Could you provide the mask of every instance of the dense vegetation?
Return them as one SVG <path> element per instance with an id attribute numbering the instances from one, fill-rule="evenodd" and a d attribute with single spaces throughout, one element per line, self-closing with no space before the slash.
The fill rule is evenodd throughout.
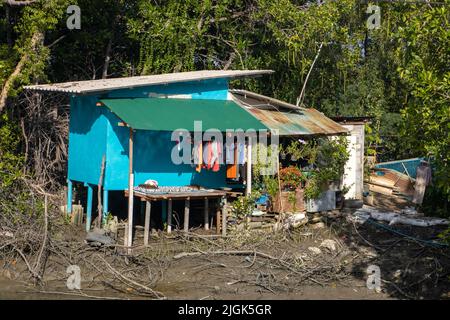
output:
<path id="1" fill-rule="evenodd" d="M 0 7 L 0 86 L 2 90 L 0 101 L 0 186 L 5 187 L 21 172 L 23 145 L 20 132 L 22 84 L 56 82 L 204 69 L 273 69 L 277 73 L 263 79 L 236 81 L 233 85 L 246 88 L 291 102 L 317 108 L 329 116 L 339 115 L 374 116 L 368 130 L 368 153 L 377 155 L 379 161 L 420 156 L 434 157 L 435 195 L 438 206 L 450 198 L 449 156 L 450 152 L 450 33 L 449 24 L 450 0 L 441 0 L 441 4 L 392 2 L 379 4 L 381 11 L 380 29 L 367 29 L 367 2 L 356 0 L 323 1 L 289 0 L 209 0 L 165 1 L 132 0 L 53 0 L 15 1 L 7 0 Z M 66 7 L 76 3 L 81 9 L 81 30 L 68 30 Z"/>

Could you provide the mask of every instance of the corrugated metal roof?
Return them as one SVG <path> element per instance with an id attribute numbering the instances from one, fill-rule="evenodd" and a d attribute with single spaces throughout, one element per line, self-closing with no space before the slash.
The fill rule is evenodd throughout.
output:
<path id="1" fill-rule="evenodd" d="M 333 135 L 347 133 L 349 130 L 327 117 L 322 113 L 312 108 L 303 108 L 265 96 L 242 90 L 230 90 L 234 100 L 257 118 L 270 129 L 278 130 L 280 136 L 297 135 Z"/>
<path id="2" fill-rule="evenodd" d="M 216 129 L 221 131 L 241 129 L 267 130 L 267 127 L 263 124 L 251 114 L 247 112 L 240 106 L 233 101 L 227 100 L 185 99 L 144 98 L 121 99 L 105 99 L 99 100 L 128 125 L 134 129 L 145 130 L 173 131 L 179 129 L 184 129 L 190 131 L 194 131 L 194 121 L 202 121 L 202 132 L 211 129 Z"/>
<path id="3" fill-rule="evenodd" d="M 30 90 L 56 92 L 61 92 L 77 94 L 81 94 L 99 92 L 111 90 L 129 88 L 172 83 L 222 78 L 231 78 L 249 76 L 256 76 L 275 72 L 271 70 L 204 70 L 202 71 L 181 72 L 175 73 L 155 75 L 105 79 L 81 81 L 36 85 L 25 86 L 24 89 Z"/>

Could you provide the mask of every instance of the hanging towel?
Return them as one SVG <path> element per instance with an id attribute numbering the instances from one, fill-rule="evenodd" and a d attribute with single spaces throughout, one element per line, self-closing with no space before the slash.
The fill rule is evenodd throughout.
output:
<path id="1" fill-rule="evenodd" d="M 227 165 L 227 178 L 232 179 L 237 179 L 238 175 L 238 167 L 237 154 L 238 156 L 237 147 L 236 149 L 233 142 L 232 155 L 230 155 L 230 162 L 227 161 L 227 163 L 232 163 Z"/>
<path id="2" fill-rule="evenodd" d="M 207 144 L 207 163 L 206 168 L 215 172 L 219 171 L 220 167 L 220 158 L 222 155 L 221 145 L 216 141 L 209 141 Z"/>
<path id="3" fill-rule="evenodd" d="M 226 164 L 234 164 L 236 163 L 235 154 L 235 144 L 234 142 L 230 144 L 227 143 L 226 146 Z"/>
<path id="4" fill-rule="evenodd" d="M 195 144 L 192 151 L 193 161 L 195 168 L 196 171 L 199 172 L 201 171 L 203 160 L 203 146 L 202 142 L 198 142 L 200 143 Z"/>
<path id="5" fill-rule="evenodd" d="M 245 144 L 241 142 L 238 142 L 237 144 L 238 160 L 238 164 L 240 164 L 241 165 L 245 163 Z"/>
<path id="6" fill-rule="evenodd" d="M 220 163 L 223 162 L 222 153 L 222 146 L 217 141 L 213 141 L 211 145 L 212 149 L 212 168 L 213 172 L 218 172 L 220 168 Z M 220 160 L 221 158 L 222 160 L 222 161 Z"/>

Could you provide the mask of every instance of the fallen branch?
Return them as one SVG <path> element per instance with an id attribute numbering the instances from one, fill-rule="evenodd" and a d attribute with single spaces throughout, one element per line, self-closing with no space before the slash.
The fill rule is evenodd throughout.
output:
<path id="1" fill-rule="evenodd" d="M 130 279 L 126 277 L 112 267 L 104 258 L 99 255 L 96 256 L 107 266 L 107 267 L 113 274 L 122 280 L 128 283 L 144 290 L 151 293 L 152 294 L 158 299 L 165 299 L 165 296 L 160 292 L 154 290 L 144 285 Z"/>
<path id="2" fill-rule="evenodd" d="M 42 271 L 41 265 L 41 261 L 42 255 L 46 246 L 48 235 L 48 199 L 47 195 L 45 195 L 44 200 L 44 234 L 42 244 L 34 267 L 35 273 L 40 275 L 41 277 L 41 269 Z"/>
<path id="3" fill-rule="evenodd" d="M 34 292 L 46 294 L 67 295 L 74 296 L 79 296 L 92 299 L 96 299 L 115 300 L 128 300 L 130 299 L 117 297 L 99 296 L 89 295 L 85 293 L 80 290 L 80 292 L 79 293 L 73 292 L 74 293 L 69 292 L 49 291 L 36 291 Z M 27 294 L 31 293 L 26 291 L 24 292 L 19 292 L 22 293 L 29 293 Z"/>

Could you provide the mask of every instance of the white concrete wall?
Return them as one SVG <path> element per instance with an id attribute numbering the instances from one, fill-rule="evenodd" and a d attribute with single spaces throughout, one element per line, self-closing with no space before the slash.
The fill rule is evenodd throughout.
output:
<path id="1" fill-rule="evenodd" d="M 350 130 L 350 136 L 346 136 L 349 143 L 348 148 L 350 155 L 345 167 L 342 185 L 351 188 L 345 196 L 348 199 L 362 199 L 363 189 L 364 153 L 364 124 L 341 124 Z"/>

